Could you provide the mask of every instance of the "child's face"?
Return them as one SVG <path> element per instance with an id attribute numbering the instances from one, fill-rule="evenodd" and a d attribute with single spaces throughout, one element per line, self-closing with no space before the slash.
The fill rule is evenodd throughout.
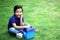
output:
<path id="1" fill-rule="evenodd" d="M 22 9 L 20 8 L 16 10 L 15 14 L 17 18 L 20 18 L 22 14 Z"/>

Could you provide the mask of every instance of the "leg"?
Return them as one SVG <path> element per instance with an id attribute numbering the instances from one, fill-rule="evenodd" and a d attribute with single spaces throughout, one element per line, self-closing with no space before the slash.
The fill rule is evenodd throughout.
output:
<path id="1" fill-rule="evenodd" d="M 31 26 L 28 24 L 24 24 L 24 26 Z M 35 32 L 41 32 L 39 30 L 35 30 Z"/>
<path id="2" fill-rule="evenodd" d="M 17 29 L 13 27 L 12 27 L 9 29 L 9 33 L 13 35 L 16 35 L 17 38 L 22 38 L 23 37 L 22 30 Z"/>
<path id="3" fill-rule="evenodd" d="M 19 32 L 18 30 L 13 27 L 9 28 L 8 32 L 9 30 L 9 33 L 15 34 Z"/>
<path id="4" fill-rule="evenodd" d="M 8 29 L 9 33 L 13 34 L 22 33 L 23 33 L 23 30 L 19 30 L 14 28 L 15 27 L 11 27 L 10 29 L 9 27 L 9 31 Z M 24 24 L 24 26 L 31 26 L 28 24 Z"/>

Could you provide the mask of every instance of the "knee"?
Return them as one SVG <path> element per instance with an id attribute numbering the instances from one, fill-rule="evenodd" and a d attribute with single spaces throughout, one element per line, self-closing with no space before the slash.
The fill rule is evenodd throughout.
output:
<path id="1" fill-rule="evenodd" d="M 17 30 L 13 27 L 11 27 L 11 29 L 10 27 L 8 31 L 11 32 L 15 32 Z"/>
<path id="2" fill-rule="evenodd" d="M 16 28 L 13 27 L 9 28 L 9 30 L 16 30 L 14 29 Z"/>
<path id="3" fill-rule="evenodd" d="M 14 27 L 10 27 L 12 28 L 9 28 L 9 32 L 14 33 L 15 33 L 15 34 L 19 32 L 19 31 L 14 28 Z"/>

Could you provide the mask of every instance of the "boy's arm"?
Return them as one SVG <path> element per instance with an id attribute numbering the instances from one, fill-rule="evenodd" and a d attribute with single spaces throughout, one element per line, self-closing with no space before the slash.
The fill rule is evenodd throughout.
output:
<path id="1" fill-rule="evenodd" d="M 13 27 L 17 29 L 25 28 L 29 28 L 29 26 L 17 26 L 16 23 L 12 23 Z"/>
<path id="2" fill-rule="evenodd" d="M 23 16 L 21 14 L 20 21 L 20 26 L 23 26 L 24 24 L 24 22 L 22 20 Z"/>
<path id="3" fill-rule="evenodd" d="M 22 19 L 22 17 L 21 15 L 20 22 L 20 26 L 17 26 L 16 23 L 12 23 L 13 27 L 18 29 L 25 28 L 29 28 L 31 26 L 24 26 L 24 23 Z"/>

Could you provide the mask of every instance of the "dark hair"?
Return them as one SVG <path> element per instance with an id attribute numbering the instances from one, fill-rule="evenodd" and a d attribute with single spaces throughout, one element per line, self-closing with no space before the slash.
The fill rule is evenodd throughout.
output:
<path id="1" fill-rule="evenodd" d="M 22 9 L 22 13 L 23 11 L 23 9 L 21 5 L 18 5 L 14 6 L 14 14 L 16 10 L 20 8 Z"/>

